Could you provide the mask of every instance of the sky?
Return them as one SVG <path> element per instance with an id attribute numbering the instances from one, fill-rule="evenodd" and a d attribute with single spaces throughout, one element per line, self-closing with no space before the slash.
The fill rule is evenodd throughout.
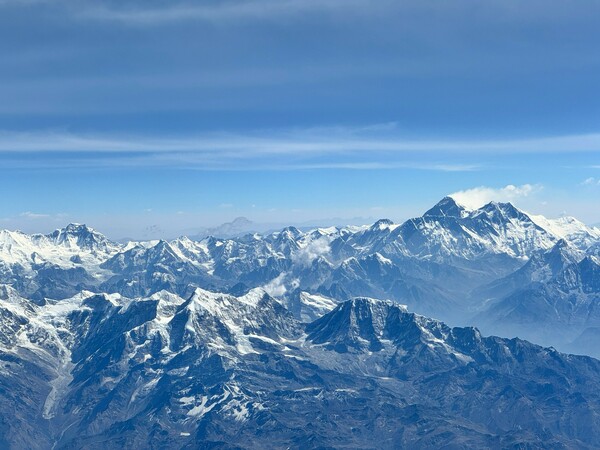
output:
<path id="1" fill-rule="evenodd" d="M 397 221 L 420 215 L 444 196 L 452 193 L 474 207 L 489 200 L 510 201 L 529 212 L 555 217 L 568 214 L 590 224 L 600 222 L 600 36 L 598 1 L 412 0 L 206 0 L 202 1 L 0 0 L 0 228 L 44 233 L 71 222 L 86 223 L 114 238 L 185 235 L 244 215 L 256 223 L 318 224 L 369 221 L 384 217 Z"/>

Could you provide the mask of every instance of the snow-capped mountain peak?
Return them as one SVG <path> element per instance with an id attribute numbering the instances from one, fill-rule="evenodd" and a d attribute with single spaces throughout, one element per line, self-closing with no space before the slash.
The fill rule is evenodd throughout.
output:
<path id="1" fill-rule="evenodd" d="M 105 236 L 84 224 L 70 223 L 65 228 L 55 230 L 46 237 L 56 245 L 71 249 L 75 249 L 85 251 L 94 251 L 109 252 L 116 249 L 117 245 L 109 241 Z"/>
<path id="2" fill-rule="evenodd" d="M 565 216 L 555 219 L 549 219 L 540 215 L 529 215 L 534 222 L 547 231 L 558 238 L 563 239 L 570 242 L 578 248 L 584 250 L 600 241 L 600 229 L 588 226 L 573 217 Z"/>
<path id="3" fill-rule="evenodd" d="M 373 231 L 394 230 L 393 229 L 400 225 L 395 224 L 392 220 L 388 219 L 381 219 L 377 221 L 376 221 L 369 229 Z"/>
<path id="4" fill-rule="evenodd" d="M 446 196 L 434 206 L 424 213 L 424 216 L 430 216 L 435 217 L 437 216 L 462 217 L 467 210 L 464 206 L 460 205 L 455 199 L 449 196 Z"/>

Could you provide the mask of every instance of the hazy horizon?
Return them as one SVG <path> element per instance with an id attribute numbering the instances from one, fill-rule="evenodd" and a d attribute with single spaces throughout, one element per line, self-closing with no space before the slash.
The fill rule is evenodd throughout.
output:
<path id="1" fill-rule="evenodd" d="M 330 217 L 301 220 L 261 222 L 245 216 L 233 216 L 217 223 L 207 223 L 202 221 L 202 216 L 198 215 L 196 224 L 187 228 L 174 228 L 163 225 L 172 223 L 171 216 L 162 217 L 163 223 L 158 222 L 148 225 L 144 230 L 127 232 L 126 223 L 124 229 L 120 229 L 111 218 L 100 218 L 97 224 L 92 221 L 70 220 L 68 215 L 51 217 L 44 216 L 34 217 L 27 229 L 2 227 L 14 231 L 20 231 L 31 234 L 39 233 L 46 234 L 71 224 L 82 224 L 94 229 L 111 239 L 119 241 L 135 240 L 173 239 L 185 236 L 192 238 L 216 233 L 218 238 L 219 231 L 223 232 L 222 227 L 226 227 L 239 220 L 249 222 L 232 235 L 240 235 L 249 232 L 265 233 L 279 230 L 289 226 L 293 226 L 304 229 L 324 227 L 369 226 L 379 220 L 387 219 L 397 223 L 402 223 L 412 218 L 419 217 L 437 202 L 425 205 L 421 209 L 413 214 L 402 217 L 397 217 L 378 215 L 376 210 L 371 211 L 376 215 L 365 217 Z M 518 187 L 509 185 L 502 189 L 496 190 L 485 188 L 477 188 L 450 194 L 458 204 L 467 209 L 477 209 L 492 201 L 511 203 L 531 215 L 543 215 L 537 211 L 524 209 L 519 206 L 528 195 L 540 187 L 528 186 Z M 545 216 L 552 219 L 569 215 L 564 212 L 555 216 Z M 585 223 L 589 226 L 600 226 L 600 223 Z M 3 223 L 9 222 L 4 218 Z M 227 233 L 224 237 L 230 237 Z M 442 200 L 443 196 L 437 200 Z"/>

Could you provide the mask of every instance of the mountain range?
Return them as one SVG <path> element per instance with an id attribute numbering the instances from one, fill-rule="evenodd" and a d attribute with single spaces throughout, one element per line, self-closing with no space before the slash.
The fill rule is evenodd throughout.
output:
<path id="1" fill-rule="evenodd" d="M 507 203 L 490 203 L 476 210 L 468 210 L 447 196 L 421 216 L 399 224 L 383 219 L 370 226 L 330 227 L 304 231 L 291 227 L 265 234 L 253 233 L 234 238 L 207 237 L 197 240 L 184 237 L 172 240 L 134 241 L 122 244 L 112 242 L 96 231 L 84 225 L 71 224 L 48 235 L 31 235 L 8 231 L 0 231 L 0 283 L 11 285 L 23 296 L 35 302 L 72 297 L 83 290 L 100 293 L 118 293 L 132 298 L 146 296 L 165 290 L 186 297 L 197 287 L 219 292 L 242 294 L 258 286 L 282 300 L 296 315 L 315 318 L 323 309 L 313 310 L 308 296 L 319 296 L 331 304 L 361 296 L 393 300 L 405 304 L 413 311 L 460 325 L 477 325 L 501 335 L 526 337 L 542 344 L 570 351 L 569 343 L 600 325 L 593 311 L 598 293 L 596 278 L 600 245 L 600 230 L 568 217 L 552 220 L 526 213 Z M 555 325 L 559 325 L 560 336 L 555 336 Z M 587 353 L 597 355 L 593 346 Z"/>
<path id="2" fill-rule="evenodd" d="M 570 218 L 549 219 L 524 212 L 509 203 L 492 202 L 473 211 L 448 196 L 419 217 L 397 224 L 384 218 L 369 226 L 328 227 L 301 231 L 293 226 L 264 234 L 115 243 L 86 225 L 72 224 L 47 235 L 0 231 L 0 418 L 0 447 L 5 448 L 329 448 L 482 448 L 597 448 L 600 444 L 599 396 L 600 354 L 600 230 Z"/>

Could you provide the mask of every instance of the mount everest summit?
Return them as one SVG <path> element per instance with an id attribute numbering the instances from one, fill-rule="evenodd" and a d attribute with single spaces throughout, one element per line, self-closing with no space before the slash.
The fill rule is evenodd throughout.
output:
<path id="1" fill-rule="evenodd" d="M 303 232 L 291 226 L 270 234 L 248 234 L 240 237 L 116 243 L 85 225 L 73 224 L 47 235 L 0 231 L 0 398 L 0 447 L 5 448 L 272 448 L 290 447 L 419 448 L 509 447 L 596 448 L 600 445 L 599 405 L 600 355 L 600 231 L 571 218 L 550 219 L 525 213 L 508 203 L 491 203 L 471 211 L 447 196 L 421 216 L 399 224 L 383 219 L 370 226 L 319 228 Z"/>

